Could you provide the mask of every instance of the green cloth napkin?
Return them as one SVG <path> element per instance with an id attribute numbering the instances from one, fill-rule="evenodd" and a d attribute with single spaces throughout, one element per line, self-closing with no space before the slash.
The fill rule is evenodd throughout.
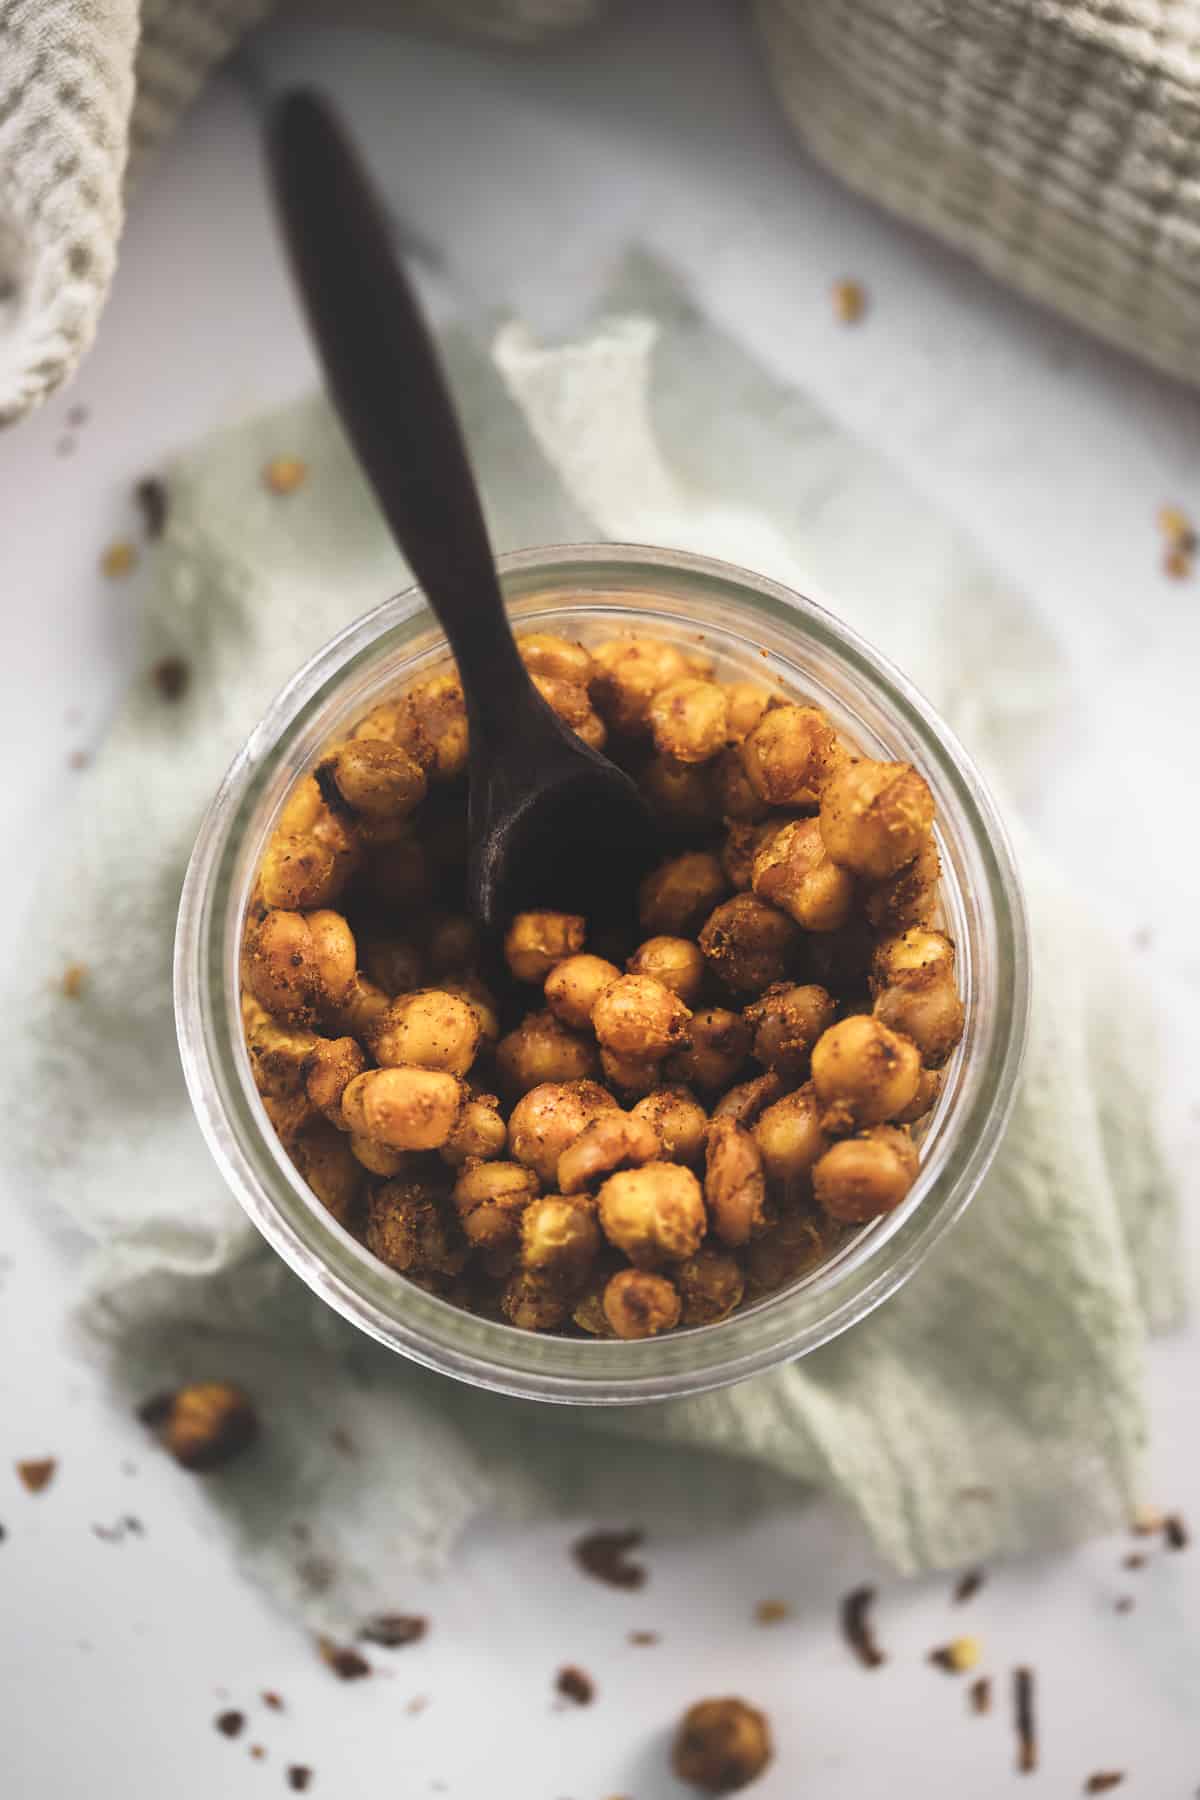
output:
<path id="1" fill-rule="evenodd" d="M 482 1506 L 559 1507 L 615 1518 L 725 1519 L 797 1482 L 842 1495 L 898 1568 L 912 1570 L 1067 1541 L 1118 1522 L 1135 1498 L 1145 1428 L 1141 1368 L 1146 1334 L 1178 1316 L 1173 1202 L 1150 1123 L 1142 1002 L 1019 831 L 1033 927 L 1036 995 L 1026 1077 L 1008 1140 L 974 1206 L 903 1292 L 855 1330 L 803 1361 L 725 1392 L 596 1418 L 483 1395 L 418 1369 L 357 1334 L 315 1299 L 259 1241 L 222 1184 L 191 1117 L 175 1052 L 170 987 L 171 939 L 180 882 L 200 815 L 227 762 L 279 686 L 324 638 L 407 579 L 324 402 L 311 399 L 202 444 L 169 473 L 170 517 L 146 594 L 145 657 L 184 656 L 192 682 L 172 705 L 149 679 L 134 687 L 91 774 L 37 913 L 20 1045 L 24 1068 L 2 1090 L 28 1099 L 4 1136 L 24 1168 L 39 1165 L 39 1205 L 63 1208 L 95 1242 L 81 1316 L 108 1344 L 115 1379 L 132 1399 L 185 1375 L 234 1375 L 256 1394 L 268 1428 L 261 1449 L 206 1488 L 247 1568 L 308 1618 L 336 1628 L 378 1599 L 396 1562 L 443 1551 Z M 1033 616 L 895 470 L 846 437 L 801 394 L 778 387 L 653 267 L 635 264 L 606 316 L 579 341 L 545 348 L 511 322 L 491 342 L 460 328 L 444 340 L 498 546 L 617 536 L 720 554 L 821 593 L 913 674 L 1011 796 L 1032 780 L 1060 684 L 1055 650 Z M 79 1001 L 47 998 L 46 973 L 67 943 L 90 970 Z M 304 458 L 310 478 L 287 499 L 264 490 L 262 465 L 280 453 Z M 358 1452 L 349 1458 L 330 1435 L 336 1424 Z"/>

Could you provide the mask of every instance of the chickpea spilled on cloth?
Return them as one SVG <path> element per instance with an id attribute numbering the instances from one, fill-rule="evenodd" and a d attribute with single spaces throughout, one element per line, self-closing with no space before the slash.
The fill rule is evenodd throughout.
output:
<path id="1" fill-rule="evenodd" d="M 933 1108 L 965 1022 L 952 942 L 940 928 L 933 795 L 914 767 L 857 757 L 818 707 L 743 679 L 723 681 L 695 648 L 635 636 L 589 646 L 537 632 L 518 642 L 546 702 L 591 745 L 607 748 L 639 781 L 662 828 L 662 856 L 631 897 L 628 933 L 593 933 L 586 916 L 535 908 L 511 919 L 501 947 L 485 947 L 464 911 L 467 719 L 457 675 L 445 669 L 377 706 L 295 786 L 262 856 L 242 944 L 242 1023 L 253 1077 L 273 1127 L 316 1199 L 388 1267 L 453 1304 L 520 1328 L 636 1340 L 674 1329 L 710 1325 L 806 1276 L 851 1232 L 902 1203 L 920 1168 L 914 1130 Z M 754 1710 L 716 1701 L 692 1720 L 678 1756 L 701 1785 L 762 1763 L 767 1743 Z"/>

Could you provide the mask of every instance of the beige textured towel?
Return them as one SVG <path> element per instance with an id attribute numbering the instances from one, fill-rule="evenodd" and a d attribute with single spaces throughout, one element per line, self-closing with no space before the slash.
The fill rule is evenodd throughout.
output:
<path id="1" fill-rule="evenodd" d="M 1200 0 L 757 0 L 752 10 L 781 103 L 811 150 L 858 190 L 964 250 L 1002 279 L 1175 375 L 1200 380 Z M 67 377 L 92 338 L 113 273 L 126 166 L 164 137 L 216 62 L 273 7 L 267 0 L 0 0 L 0 424 L 18 417 Z M 521 42 L 582 25 L 610 9 L 614 0 L 374 0 L 371 14 Z M 344 23 L 343 0 L 315 0 Z"/>

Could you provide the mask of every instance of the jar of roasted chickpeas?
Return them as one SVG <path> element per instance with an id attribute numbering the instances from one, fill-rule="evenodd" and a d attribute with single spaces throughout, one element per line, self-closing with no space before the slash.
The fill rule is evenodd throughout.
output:
<path id="1" fill-rule="evenodd" d="M 659 849 L 619 929 L 544 905 L 510 919 L 502 941 L 484 942 L 464 910 L 467 721 L 454 666 L 418 590 L 383 604 L 323 649 L 280 696 L 232 766 L 203 824 L 184 887 L 177 944 L 176 997 L 184 1071 L 202 1131 L 234 1192 L 270 1243 L 323 1299 L 381 1341 L 431 1367 L 498 1391 L 575 1404 L 630 1404 L 714 1388 L 805 1353 L 863 1317 L 913 1272 L 977 1190 L 1010 1114 L 1026 1029 L 1029 951 L 1019 885 L 995 805 L 960 745 L 901 674 L 825 609 L 770 582 L 705 558 L 607 545 L 519 554 L 501 565 L 520 650 L 543 696 L 569 727 L 619 761 L 641 785 L 661 829 Z"/>

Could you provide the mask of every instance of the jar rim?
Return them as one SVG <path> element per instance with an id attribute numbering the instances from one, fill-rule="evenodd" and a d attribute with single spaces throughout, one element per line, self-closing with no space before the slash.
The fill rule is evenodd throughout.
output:
<path id="1" fill-rule="evenodd" d="M 635 1404 L 714 1389 L 807 1353 L 864 1317 L 902 1285 L 968 1204 L 992 1161 L 1012 1109 L 1028 1024 L 1030 963 L 1024 903 L 1008 836 L 985 783 L 951 730 L 903 673 L 824 606 L 766 577 L 708 557 L 635 544 L 576 544 L 517 551 L 497 560 L 507 599 L 518 608 L 536 603 L 553 612 L 625 597 L 633 616 L 702 625 L 711 637 L 728 629 L 693 613 L 707 602 L 731 616 L 750 613 L 759 656 L 792 666 L 802 649 L 879 710 L 902 741 L 936 790 L 940 817 L 970 863 L 970 892 L 959 894 L 978 992 L 968 1008 L 970 1042 L 958 1052 L 954 1103 L 906 1201 L 799 1282 L 720 1322 L 637 1342 L 536 1335 L 462 1311 L 385 1267 L 321 1208 L 283 1151 L 254 1090 L 236 1006 L 237 943 L 248 887 L 244 850 L 249 825 L 259 823 L 286 753 L 319 729 L 324 712 L 352 676 L 363 680 L 396 649 L 413 656 L 446 649 L 419 588 L 414 585 L 361 616 L 328 641 L 281 690 L 230 765 L 201 825 L 182 889 L 175 953 L 175 1003 L 181 1059 L 192 1104 L 206 1142 L 236 1197 L 268 1242 L 316 1293 L 365 1332 L 427 1367 L 510 1395 L 571 1404 Z"/>

